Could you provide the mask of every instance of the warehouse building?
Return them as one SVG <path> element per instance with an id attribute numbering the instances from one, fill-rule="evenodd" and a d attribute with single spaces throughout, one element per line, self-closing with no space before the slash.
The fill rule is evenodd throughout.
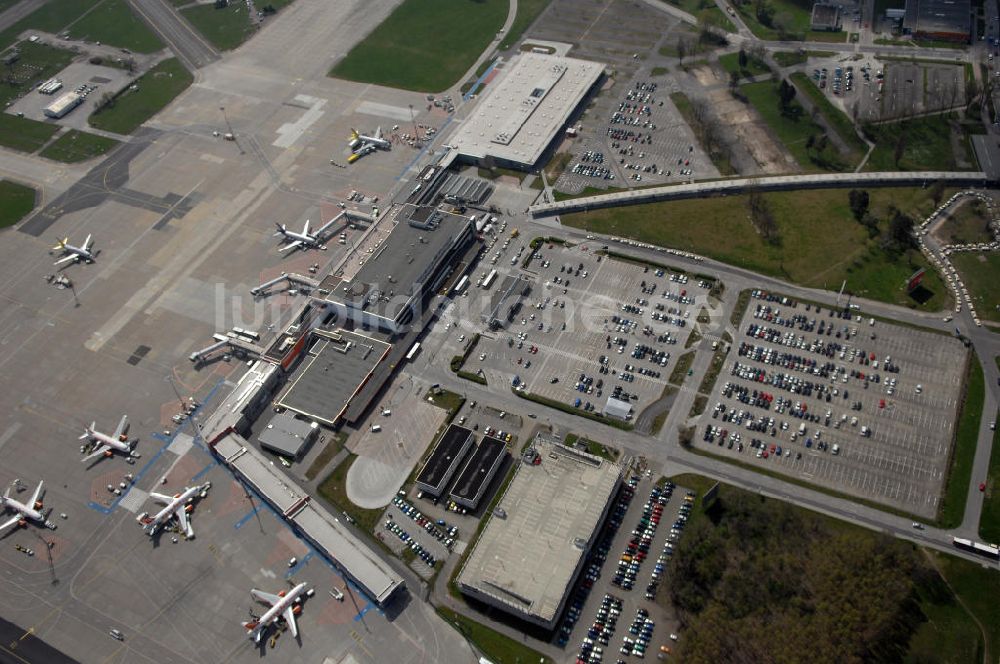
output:
<path id="1" fill-rule="evenodd" d="M 486 491 L 506 457 L 506 446 L 504 442 L 490 436 L 486 436 L 472 455 L 459 476 L 450 494 L 451 499 L 456 503 L 471 510 L 477 509 Z"/>
<path id="2" fill-rule="evenodd" d="M 304 421 L 296 418 L 290 413 L 278 413 L 272 418 L 258 437 L 261 447 L 289 459 L 299 461 L 317 435 L 319 427 L 317 423 Z"/>
<path id="3" fill-rule="evenodd" d="M 331 274 L 322 283 L 320 288 L 328 293 L 322 303 L 343 318 L 363 327 L 398 334 L 405 332 L 421 307 L 424 296 L 436 291 L 448 276 L 474 238 L 474 224 L 469 218 L 432 207 L 405 204 L 396 209 L 393 230 L 373 255 L 352 256 L 351 260 L 365 261 L 353 279 L 346 280 Z"/>
<path id="4" fill-rule="evenodd" d="M 83 102 L 83 96 L 75 92 L 69 92 L 62 95 L 49 105 L 44 108 L 44 115 L 50 118 L 59 119 L 63 117 Z"/>
<path id="5" fill-rule="evenodd" d="M 515 474 L 460 571 L 457 580 L 461 593 L 546 629 L 553 629 L 611 505 L 621 479 L 621 467 L 614 462 L 570 448 L 540 435 L 518 465 Z"/>
<path id="6" fill-rule="evenodd" d="M 491 83 L 472 116 L 465 121 L 451 142 L 463 159 L 479 165 L 492 165 L 529 170 L 539 165 L 543 155 L 573 117 L 580 105 L 603 77 L 604 65 L 578 59 L 535 53 L 522 53 L 511 60 L 498 79 Z"/>
<path id="7" fill-rule="evenodd" d="M 907 0 L 905 8 L 906 12 L 903 21 L 903 31 L 917 39 L 937 40 L 968 43 L 971 38 L 973 21 L 971 0 Z"/>
<path id="8" fill-rule="evenodd" d="M 450 481 L 461 466 L 461 463 L 474 444 L 474 436 L 472 430 L 456 425 L 450 425 L 440 439 L 417 478 L 416 485 L 422 490 L 436 497 L 441 497 Z"/>

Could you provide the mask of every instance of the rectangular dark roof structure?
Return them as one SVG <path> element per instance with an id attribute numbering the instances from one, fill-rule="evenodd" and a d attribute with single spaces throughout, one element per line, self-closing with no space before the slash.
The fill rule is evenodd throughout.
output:
<path id="1" fill-rule="evenodd" d="M 431 493 L 436 496 L 440 496 L 448 483 L 454 475 L 470 448 L 474 443 L 474 435 L 470 429 L 452 424 L 445 432 L 440 439 L 417 479 L 417 483 L 422 489 Z"/>
<path id="2" fill-rule="evenodd" d="M 451 492 L 450 496 L 455 502 L 471 509 L 476 509 L 486 490 L 502 463 L 506 453 L 506 444 L 498 439 L 487 436 L 482 441 L 465 466 Z"/>
<path id="3" fill-rule="evenodd" d="M 932 39 L 956 41 L 969 41 L 972 27 L 971 0 L 906 0 L 906 13 L 903 25 L 905 30 L 916 36 Z"/>
<path id="4" fill-rule="evenodd" d="M 369 378 L 376 367 L 392 348 L 391 344 L 355 332 L 339 329 L 335 331 L 314 330 L 304 366 L 282 396 L 276 401 L 277 405 L 329 426 L 334 426 L 355 395 Z"/>

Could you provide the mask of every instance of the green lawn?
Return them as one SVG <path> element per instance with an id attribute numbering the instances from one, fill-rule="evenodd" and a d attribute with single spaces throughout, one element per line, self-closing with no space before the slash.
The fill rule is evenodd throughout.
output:
<path id="1" fill-rule="evenodd" d="M 877 144 L 865 166 L 866 171 L 927 170 L 947 171 L 952 170 L 974 170 L 978 167 L 969 147 L 967 136 L 963 134 L 959 140 L 965 161 L 972 165 L 959 168 L 951 143 L 952 126 L 947 115 L 938 115 L 928 117 L 865 127 L 865 133 Z M 895 160 L 895 154 L 901 135 L 904 136 L 904 150 L 897 166 Z"/>
<path id="2" fill-rule="evenodd" d="M 164 49 L 164 44 L 129 7 L 124 0 L 103 0 L 95 8 L 69 27 L 70 37 L 75 40 L 80 39 L 92 42 L 100 42 L 140 53 L 151 53 Z"/>
<path id="3" fill-rule="evenodd" d="M 505 0 L 455 0 L 429 3 L 424 0 L 404 0 L 383 23 L 349 52 L 329 73 L 334 77 L 410 90 L 437 92 L 447 89 L 461 78 L 491 42 L 507 16 L 508 4 Z"/>
<path id="4" fill-rule="evenodd" d="M 543 655 L 530 647 L 446 607 L 435 607 L 438 614 L 449 624 L 456 629 L 469 641 L 491 662 L 495 664 L 523 664 L 534 663 L 545 664 L 553 661 L 548 657 Z"/>
<path id="5" fill-rule="evenodd" d="M 457 412 L 465 402 L 465 397 L 450 391 L 438 388 L 439 389 L 430 390 L 425 394 L 424 399 L 445 410 L 449 412 L 449 421 Z"/>
<path id="6" fill-rule="evenodd" d="M 383 512 L 381 509 L 366 509 L 356 506 L 347 496 L 345 484 L 347 474 L 350 468 L 358 457 L 353 454 L 349 454 L 318 487 L 319 494 L 340 512 L 345 513 L 355 520 L 359 529 L 371 537 Z"/>
<path id="7" fill-rule="evenodd" d="M 0 180 L 0 228 L 5 228 L 14 225 L 33 210 L 35 202 L 35 190 L 27 186 L 4 180 Z"/>
<path id="8" fill-rule="evenodd" d="M 812 3 L 793 0 L 767 0 L 766 5 L 773 9 L 774 25 L 779 21 L 784 24 L 786 37 L 795 40 L 802 40 L 807 36 L 818 34 L 810 31 L 811 11 Z M 753 3 L 734 5 L 748 27 L 757 37 L 767 40 L 778 40 L 782 37 L 777 29 L 763 25 L 757 18 Z M 842 42 L 844 37 L 842 33 L 832 33 L 839 36 Z"/>
<path id="9" fill-rule="evenodd" d="M 944 495 L 940 505 L 937 523 L 941 528 L 953 528 L 960 525 L 964 514 L 974 458 L 976 449 L 984 396 L 985 382 L 983 371 L 976 355 L 972 353 L 970 360 L 970 366 L 966 376 L 966 389 L 965 398 L 957 424 L 957 433 Z"/>
<path id="10" fill-rule="evenodd" d="M 113 105 L 102 109 L 92 114 L 88 120 L 89 124 L 96 128 L 121 134 L 129 134 L 160 111 L 191 84 L 193 77 L 175 57 L 162 62 L 135 81 L 136 90 L 128 89 L 117 97 Z"/>
<path id="11" fill-rule="evenodd" d="M 798 102 L 794 100 L 790 103 L 791 115 L 782 114 L 778 104 L 777 83 L 770 81 L 745 84 L 739 87 L 754 108 L 802 167 L 808 171 L 843 171 L 851 169 L 850 154 L 846 157 L 840 154 L 832 144 L 828 144 L 822 152 L 807 147 L 807 142 L 810 136 L 818 138 L 825 133 L 822 127 L 812 121 Z"/>
<path id="12" fill-rule="evenodd" d="M 950 257 L 953 263 L 962 276 L 964 282 L 974 300 L 977 313 L 982 320 L 1000 321 L 1000 312 L 997 308 L 1000 304 L 1000 254 L 995 252 L 981 253 L 962 253 L 953 253 Z"/>
<path id="13" fill-rule="evenodd" d="M 829 99 L 806 74 L 799 72 L 791 74 L 790 78 L 796 85 L 800 93 L 807 95 L 818 108 L 820 113 L 829 125 L 856 154 L 851 159 L 853 163 L 857 163 L 867 151 L 868 147 L 855 131 L 853 121 L 842 111 L 832 103 Z"/>
<path id="14" fill-rule="evenodd" d="M 615 461 L 620 454 L 620 450 L 586 438 L 582 438 L 574 433 L 569 433 L 565 435 L 564 444 L 570 447 L 574 447 L 578 442 L 583 444 L 588 453 L 613 461 Z"/>
<path id="15" fill-rule="evenodd" d="M 780 66 L 785 67 L 792 66 L 804 63 L 808 60 L 808 54 L 797 51 L 777 51 L 772 53 L 772 57 Z"/>
<path id="16" fill-rule="evenodd" d="M 757 272 L 786 279 L 810 287 L 837 289 L 845 278 L 848 290 L 878 300 L 934 311 L 946 307 L 948 296 L 939 276 L 933 269 L 928 269 L 925 285 L 933 295 L 923 305 L 908 297 L 903 288 L 904 280 L 917 268 L 928 264 L 917 251 L 897 260 L 890 260 L 850 213 L 847 190 L 812 190 L 763 194 L 775 216 L 780 238 L 779 247 L 767 243 L 749 226 L 746 196 L 728 196 L 610 208 L 561 216 L 562 223 L 592 231 L 617 235 L 690 251 Z M 934 207 L 929 192 L 918 188 L 870 189 L 872 215 L 881 220 L 886 218 L 890 203 L 917 219 L 923 218 Z"/>
<path id="17" fill-rule="evenodd" d="M 741 69 L 739 66 L 739 53 L 735 52 L 719 56 L 719 64 L 728 72 L 737 72 L 743 77 L 751 77 L 756 75 L 769 73 L 770 70 L 767 64 L 748 55 L 746 68 Z"/>
<path id="18" fill-rule="evenodd" d="M 40 156 L 60 162 L 73 163 L 87 160 L 104 154 L 120 143 L 116 140 L 102 136 L 91 134 L 73 129 L 60 136 L 57 140 L 45 147 Z"/>
<path id="19" fill-rule="evenodd" d="M 986 483 L 987 485 L 982 512 L 979 525 L 979 534 L 983 541 L 995 544 L 1000 543 L 1000 430 L 995 430 L 993 437 L 992 448 Z M 990 418 L 990 421 L 996 421 L 1000 413 L 984 413 L 984 417 Z"/>
<path id="20" fill-rule="evenodd" d="M 0 108 L 33 91 L 37 83 L 47 80 L 55 75 L 69 64 L 76 55 L 71 51 L 42 44 L 23 41 L 16 45 L 21 57 L 9 68 L 5 68 L 5 83 L 0 86 Z M 39 100 L 48 99 L 43 96 L 38 96 Z"/>
<path id="21" fill-rule="evenodd" d="M 250 37 L 255 31 L 255 26 L 251 21 L 244 3 L 240 2 L 235 2 L 223 9 L 217 9 L 212 5 L 200 5 L 180 10 L 184 17 L 210 42 L 218 49 L 222 51 L 235 49 Z"/>
<path id="22" fill-rule="evenodd" d="M 0 48 L 5 48 L 16 41 L 23 31 L 34 29 L 56 34 L 62 32 L 65 27 L 82 16 L 85 12 L 98 4 L 101 0 L 48 0 L 45 4 L 7 29 L 0 33 Z"/>
<path id="23" fill-rule="evenodd" d="M 348 434 L 344 431 L 339 431 L 332 434 L 325 434 L 327 439 L 324 448 L 316 457 L 313 462 L 306 471 L 305 478 L 310 481 L 316 477 L 319 473 L 334 457 L 344 446 L 348 438 Z"/>
<path id="24" fill-rule="evenodd" d="M 1000 604 L 995 600 L 1000 594 L 1000 573 L 995 569 L 986 569 L 980 564 L 935 551 L 928 551 L 939 571 L 952 590 L 983 626 L 986 632 L 986 656 L 964 661 L 996 661 L 997 652 L 1000 648 Z M 939 656 L 947 651 L 936 648 L 928 651 L 929 658 L 909 661 L 939 661 Z"/>
<path id="25" fill-rule="evenodd" d="M 703 10 L 717 6 L 710 0 L 660 0 L 660 1 L 674 6 L 696 17 Z"/>
<path id="26" fill-rule="evenodd" d="M 544 9 L 550 4 L 551 0 L 518 0 L 517 5 L 517 13 L 509 31 L 503 37 L 501 48 L 506 49 L 517 43 L 521 38 L 526 29 L 530 26 Z M 500 19 L 502 24 L 504 19 Z"/>
<path id="27" fill-rule="evenodd" d="M 47 143 L 59 129 L 58 125 L 46 123 L 25 118 L 21 118 L 5 113 L 0 113 L 0 145 L 23 152 L 33 153 Z"/>
<path id="28" fill-rule="evenodd" d="M 948 217 L 942 224 L 936 234 L 943 238 L 946 243 L 959 244 L 967 244 L 993 241 L 993 236 L 988 227 L 990 218 L 984 204 L 977 199 L 966 199 Z"/>

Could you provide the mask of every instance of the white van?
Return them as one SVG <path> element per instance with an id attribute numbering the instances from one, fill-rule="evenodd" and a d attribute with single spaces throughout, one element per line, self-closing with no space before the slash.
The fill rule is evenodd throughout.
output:
<path id="1" fill-rule="evenodd" d="M 381 429 L 381 425 L 375 424 L 371 426 L 371 431 L 374 432 L 380 432 L 382 428 Z"/>

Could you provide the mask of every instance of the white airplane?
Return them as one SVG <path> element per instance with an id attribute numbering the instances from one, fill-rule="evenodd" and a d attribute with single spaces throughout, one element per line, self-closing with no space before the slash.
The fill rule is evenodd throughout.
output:
<path id="1" fill-rule="evenodd" d="M 69 262 L 77 262 L 81 260 L 92 264 L 95 260 L 95 255 L 91 252 L 92 243 L 92 236 L 88 235 L 83 244 L 79 247 L 70 245 L 67 238 L 58 241 L 57 245 L 53 247 L 52 251 L 62 251 L 63 257 L 56 261 L 53 265 L 58 265 Z"/>
<path id="2" fill-rule="evenodd" d="M 204 485 L 186 488 L 182 492 L 171 497 L 151 491 L 148 496 L 165 507 L 153 516 L 146 512 L 138 515 L 137 520 L 142 525 L 145 532 L 152 537 L 156 535 L 170 520 L 176 518 L 179 526 L 187 539 L 193 539 L 195 534 L 188 518 L 188 514 L 193 508 L 192 500 L 197 496 L 203 499 L 211 487 L 210 482 Z"/>
<path id="3" fill-rule="evenodd" d="M 286 240 L 292 241 L 279 248 L 279 251 L 286 251 L 301 246 L 309 248 L 317 248 L 325 250 L 326 246 L 322 244 L 324 234 L 342 215 L 337 215 L 313 233 L 309 229 L 310 221 L 306 220 L 301 233 L 288 230 L 284 224 L 275 223 L 278 229 L 274 234 L 275 237 L 282 237 Z"/>
<path id="4" fill-rule="evenodd" d="M 307 583 L 300 583 L 289 591 L 282 591 L 276 595 L 255 589 L 251 589 L 251 595 L 257 600 L 271 606 L 258 620 L 243 622 L 243 627 L 247 629 L 247 636 L 259 644 L 263 631 L 283 617 L 294 638 L 298 636 L 295 616 L 301 612 L 300 596 L 307 592 Z"/>
<path id="5" fill-rule="evenodd" d="M 382 137 L 381 127 L 378 127 L 373 135 L 362 135 L 356 129 L 351 129 L 351 138 L 348 145 L 356 152 L 359 145 L 371 144 L 380 149 L 385 150 L 391 150 L 391 142 Z"/>
<path id="6" fill-rule="evenodd" d="M 123 415 L 113 435 L 109 436 L 95 429 L 96 421 L 87 427 L 79 439 L 82 440 L 86 439 L 95 444 L 93 449 L 82 461 L 87 461 L 99 456 L 112 457 L 115 450 L 131 457 L 133 444 L 129 442 L 124 434 L 127 427 L 127 415 Z"/>
<path id="7" fill-rule="evenodd" d="M 24 527 L 29 520 L 48 527 L 53 528 L 42 511 L 41 495 L 43 490 L 43 484 L 41 480 L 30 500 L 26 503 L 22 503 L 10 497 L 10 486 L 6 489 L 2 498 L 2 505 L 5 511 L 11 511 L 18 512 L 15 516 L 0 525 L 0 532 L 16 524 Z"/>

